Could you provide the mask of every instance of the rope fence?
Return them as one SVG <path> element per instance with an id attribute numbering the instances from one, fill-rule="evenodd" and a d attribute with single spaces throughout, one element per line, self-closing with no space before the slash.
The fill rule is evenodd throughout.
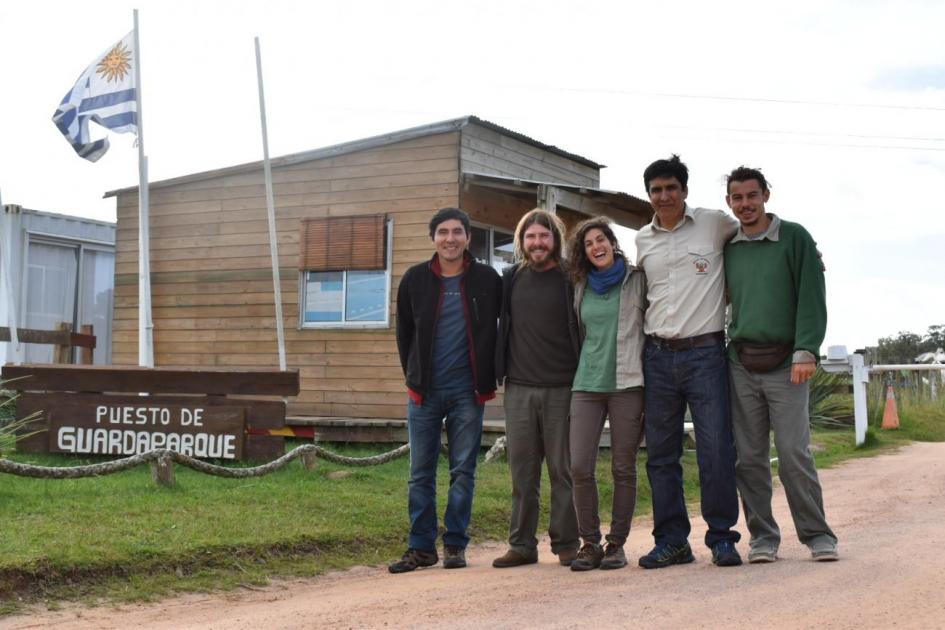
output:
<path id="1" fill-rule="evenodd" d="M 124 471 L 146 463 L 151 464 L 153 480 L 157 483 L 166 484 L 173 483 L 173 471 L 172 464 L 176 463 L 205 474 L 228 478 L 245 478 L 258 477 L 269 474 L 284 467 L 298 458 L 306 469 L 314 468 L 318 457 L 344 466 L 363 467 L 383 464 L 403 457 L 409 453 L 410 447 L 406 444 L 382 454 L 365 457 L 351 457 L 332 452 L 316 444 L 301 445 L 279 458 L 263 465 L 251 467 L 230 467 L 213 464 L 167 449 L 157 449 L 113 461 L 79 466 L 63 467 L 42 466 L 0 459 L 0 472 L 24 477 L 54 479 L 72 479 L 108 475 Z M 441 444 L 441 452 L 448 453 L 446 447 Z"/>

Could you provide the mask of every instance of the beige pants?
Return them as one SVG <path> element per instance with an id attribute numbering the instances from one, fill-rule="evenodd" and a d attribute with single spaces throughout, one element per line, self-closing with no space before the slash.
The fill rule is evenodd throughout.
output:
<path id="1" fill-rule="evenodd" d="M 540 387 L 507 383 L 504 397 L 507 449 L 513 491 L 510 523 L 509 548 L 526 557 L 536 557 L 541 474 L 543 461 L 547 466 L 551 489 L 549 532 L 552 552 L 556 554 L 579 545 L 577 525 L 572 497 L 568 440 L 571 387 Z"/>

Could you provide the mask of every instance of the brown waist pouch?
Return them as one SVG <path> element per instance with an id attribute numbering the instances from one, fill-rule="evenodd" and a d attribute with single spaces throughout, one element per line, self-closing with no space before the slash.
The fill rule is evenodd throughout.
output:
<path id="1" fill-rule="evenodd" d="M 761 373 L 769 372 L 779 367 L 793 352 L 793 343 L 761 343 L 746 341 L 733 341 L 736 348 L 740 363 L 750 372 Z"/>

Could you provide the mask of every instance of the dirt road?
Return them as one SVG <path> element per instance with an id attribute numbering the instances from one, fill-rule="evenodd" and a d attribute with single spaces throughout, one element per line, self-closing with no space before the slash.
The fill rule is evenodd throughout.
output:
<path id="1" fill-rule="evenodd" d="M 705 528 L 700 518 L 694 518 L 692 540 L 697 559 L 695 564 L 648 572 L 635 566 L 635 559 L 650 548 L 649 521 L 637 520 L 626 549 L 633 565 L 624 570 L 574 573 L 558 565 L 545 545 L 539 565 L 499 571 L 491 567 L 491 560 L 505 549 L 500 543 L 469 549 L 469 569 L 449 571 L 436 567 L 398 576 L 389 575 L 384 567 L 363 567 L 310 580 L 282 582 L 262 590 L 180 597 L 155 604 L 91 608 L 68 607 L 64 610 L 3 619 L 0 628 L 267 628 L 520 628 L 539 627 L 562 628 L 745 628 L 762 626 L 796 628 L 945 628 L 945 444 L 914 444 L 894 454 L 855 460 L 821 473 L 829 519 L 840 540 L 841 561 L 834 563 L 814 563 L 796 538 L 783 493 L 776 492 L 775 510 L 784 538 L 778 563 L 721 569 L 712 565 L 708 551 L 700 544 Z"/>

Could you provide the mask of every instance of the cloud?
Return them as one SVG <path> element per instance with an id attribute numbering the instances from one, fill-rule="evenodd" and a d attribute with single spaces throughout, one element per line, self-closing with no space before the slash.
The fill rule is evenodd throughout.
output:
<path id="1" fill-rule="evenodd" d="M 925 66 L 890 68 L 877 73 L 869 83 L 869 87 L 876 89 L 909 92 L 918 92 L 932 90 L 945 90 L 945 65 Z"/>

